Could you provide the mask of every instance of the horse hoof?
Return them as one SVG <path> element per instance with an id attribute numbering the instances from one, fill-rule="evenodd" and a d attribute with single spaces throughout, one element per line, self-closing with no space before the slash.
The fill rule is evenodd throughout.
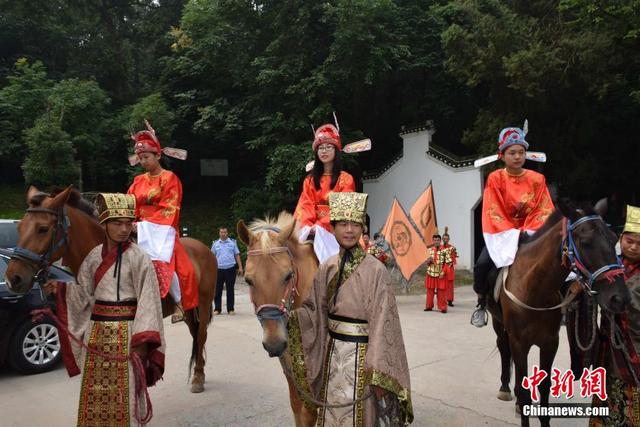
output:
<path id="1" fill-rule="evenodd" d="M 191 392 L 194 393 L 200 393 L 204 391 L 204 385 L 201 383 L 193 383 L 191 386 Z"/>
<path id="2" fill-rule="evenodd" d="M 497 393 L 497 397 L 499 400 L 506 401 L 511 401 L 513 398 L 512 394 L 510 392 L 506 391 L 500 391 Z"/>

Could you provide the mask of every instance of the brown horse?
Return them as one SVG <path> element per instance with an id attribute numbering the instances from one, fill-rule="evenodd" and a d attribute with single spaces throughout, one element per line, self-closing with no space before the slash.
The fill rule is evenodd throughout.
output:
<path id="1" fill-rule="evenodd" d="M 70 187 L 54 196 L 43 193 L 33 186 L 27 191 L 27 202 L 29 207 L 18 226 L 19 237 L 18 248 L 20 248 L 18 255 L 10 262 L 6 272 L 7 283 L 11 291 L 23 294 L 30 289 L 34 281 L 34 276 L 41 274 L 54 262 L 63 257 L 63 263 L 76 273 L 87 254 L 95 247 L 103 242 L 105 237 L 104 229 L 97 221 L 93 213 L 93 205 L 82 199 L 80 193 Z M 188 310 L 185 314 L 185 319 L 193 339 L 192 351 L 189 369 L 195 364 L 191 387 L 191 392 L 198 393 L 203 391 L 205 378 L 204 370 L 205 358 L 204 354 L 208 325 L 211 319 L 211 310 L 217 275 L 217 260 L 209 248 L 197 240 L 183 237 L 181 241 L 193 263 L 199 287 L 199 304 L 196 309 Z M 162 302 L 164 318 L 174 312 L 172 298 L 164 298 Z"/>
<path id="2" fill-rule="evenodd" d="M 271 357 L 280 357 L 289 388 L 290 403 L 294 416 L 296 427 L 315 425 L 316 413 L 305 406 L 291 377 L 292 368 L 290 355 L 287 348 L 288 337 L 286 312 L 300 306 L 310 293 L 314 277 L 318 267 L 318 262 L 311 245 L 299 244 L 295 230 L 295 221 L 289 213 L 282 212 L 277 220 L 255 221 L 248 228 L 241 219 L 237 225 L 238 236 L 248 247 L 245 271 L 245 280 L 250 287 L 251 299 L 263 329 L 263 346 Z"/>
<path id="3" fill-rule="evenodd" d="M 570 271 L 575 271 L 590 293 L 595 294 L 598 304 L 606 311 L 617 313 L 623 310 L 630 297 L 622 275 L 615 251 L 616 238 L 608 229 L 602 219 L 587 208 L 579 209 L 569 200 L 559 200 L 559 209 L 550 216 L 543 227 L 527 242 L 519 247 L 515 261 L 510 267 L 506 281 L 500 292 L 498 304 L 490 300 L 488 305 L 497 339 L 502 364 L 501 385 L 498 398 L 502 400 L 511 400 L 511 392 L 509 387 L 511 360 L 515 363 L 515 390 L 518 408 L 521 412 L 521 426 L 529 426 L 529 419 L 522 411 L 522 406 L 531 404 L 530 392 L 522 387 L 522 379 L 528 375 L 527 357 L 531 347 L 536 344 L 540 350 L 540 369 L 549 373 L 539 388 L 541 406 L 548 406 L 551 381 L 552 364 L 559 344 L 559 332 L 562 315 L 560 308 L 551 309 L 561 303 L 561 290 Z M 549 426 L 549 417 L 540 417 L 541 426 Z"/>

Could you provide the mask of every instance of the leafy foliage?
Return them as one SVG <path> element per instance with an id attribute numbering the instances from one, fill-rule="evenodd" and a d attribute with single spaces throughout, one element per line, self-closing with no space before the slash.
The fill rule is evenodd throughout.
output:
<path id="1" fill-rule="evenodd" d="M 616 187 L 637 193 L 632 165 L 620 167 L 620 159 L 638 159 L 640 148 L 632 136 L 639 133 L 637 117 L 640 106 L 640 58 L 636 52 L 640 31 L 640 0 L 605 2 L 593 0 L 361 0 L 332 0 L 320 2 L 297 0 L 160 0 L 67 2 L 62 0 L 0 1 L 0 155 L 2 180 L 17 181 L 23 164 L 27 176 L 55 180 L 59 177 L 33 174 L 44 165 L 33 150 L 34 136 L 52 138 L 43 143 L 53 154 L 70 145 L 71 176 L 88 189 L 123 191 L 127 180 L 126 158 L 130 132 L 140 130 L 146 117 L 156 129 L 163 144 L 189 149 L 189 161 L 175 165 L 188 191 L 211 194 L 211 181 L 198 175 L 198 161 L 203 158 L 228 158 L 231 175 L 216 182 L 213 198 L 232 196 L 233 212 L 246 218 L 293 207 L 310 153 L 311 127 L 332 121 L 336 111 L 344 143 L 370 136 L 374 151 L 345 159 L 346 168 L 357 177 L 361 171 L 378 168 L 399 152 L 401 127 L 419 125 L 432 118 L 436 125 L 435 143 L 458 154 L 493 153 L 499 129 L 529 119 L 531 148 L 549 153 L 545 175 L 571 192 L 582 192 L 593 199 Z"/>
<path id="2" fill-rule="evenodd" d="M 74 158 L 75 150 L 69 134 L 62 130 L 58 121 L 49 116 L 44 116 L 37 120 L 33 127 L 25 131 L 25 139 L 28 150 L 28 154 L 23 167 L 26 181 L 42 187 L 59 186 L 65 186 L 71 183 L 77 184 L 80 170 Z"/>

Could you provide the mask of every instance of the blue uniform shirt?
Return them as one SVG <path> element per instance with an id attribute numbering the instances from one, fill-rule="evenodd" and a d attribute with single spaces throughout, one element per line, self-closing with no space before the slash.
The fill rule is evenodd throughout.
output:
<path id="1" fill-rule="evenodd" d="M 236 266 L 235 254 L 236 255 L 240 254 L 236 241 L 229 237 L 224 241 L 220 239 L 214 241 L 211 247 L 211 251 L 215 254 L 218 261 L 218 269 L 228 269 Z"/>

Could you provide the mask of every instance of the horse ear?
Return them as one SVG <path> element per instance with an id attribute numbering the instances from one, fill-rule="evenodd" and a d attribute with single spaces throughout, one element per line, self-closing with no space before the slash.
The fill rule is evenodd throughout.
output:
<path id="1" fill-rule="evenodd" d="M 564 216 L 568 218 L 572 221 L 576 221 L 578 219 L 582 216 L 575 203 L 570 199 L 566 197 L 559 197 L 557 200 L 557 205 L 560 210 Z"/>
<path id="2" fill-rule="evenodd" d="M 281 245 L 285 246 L 292 235 L 296 225 L 296 221 L 294 219 L 290 224 L 283 228 L 282 229 L 278 235 L 278 239 L 281 244 Z"/>
<path id="3" fill-rule="evenodd" d="M 55 196 L 48 206 L 53 207 L 60 207 L 64 205 L 68 200 L 71 194 L 73 188 L 71 184 L 67 188 Z"/>
<path id="4" fill-rule="evenodd" d="M 254 238 L 253 234 L 248 228 L 242 219 L 240 219 L 237 224 L 236 230 L 239 238 L 246 246 L 250 246 L 251 242 Z"/>
<path id="5" fill-rule="evenodd" d="M 607 214 L 608 208 L 608 200 L 605 196 L 605 198 L 601 199 L 594 205 L 593 209 L 595 213 L 602 217 Z"/>
<path id="6" fill-rule="evenodd" d="M 35 187 L 36 186 L 30 185 L 27 191 L 26 196 L 26 201 L 29 206 L 33 205 L 32 204 L 31 201 L 35 195 L 40 193 L 40 190 Z"/>

